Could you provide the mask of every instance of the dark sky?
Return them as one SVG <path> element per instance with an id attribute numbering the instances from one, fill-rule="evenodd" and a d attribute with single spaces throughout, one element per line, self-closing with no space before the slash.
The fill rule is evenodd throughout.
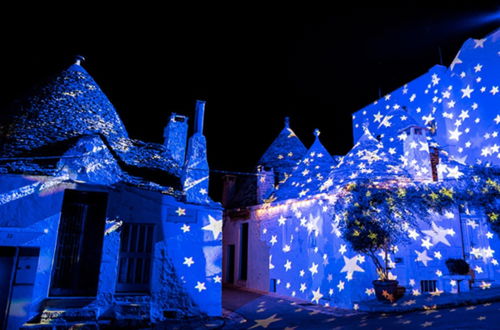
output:
<path id="1" fill-rule="evenodd" d="M 70 64 L 75 54 L 87 56 L 84 66 L 95 79 L 114 104 L 133 138 L 162 143 L 163 128 L 171 111 L 193 117 L 195 99 L 207 99 L 205 125 L 211 169 L 249 172 L 283 126 L 283 116 L 290 115 L 292 128 L 308 147 L 312 142 L 314 128 L 320 128 L 322 142 L 332 154 L 345 154 L 352 145 L 351 114 L 376 99 L 380 90 L 383 95 L 424 73 L 440 60 L 437 47 L 441 47 L 443 63 L 448 66 L 463 42 L 470 37 L 481 37 L 499 27 L 498 23 L 479 20 L 499 10 L 494 1 L 478 4 L 453 2 L 443 8 L 419 7 L 408 2 L 409 7 L 355 8 L 286 6 L 277 8 L 241 6 L 199 7 L 192 3 L 183 8 L 162 8 L 132 6 L 108 9 L 81 3 L 75 8 L 65 8 L 63 13 L 45 15 L 41 12 L 3 11 L 1 15 L 0 103 L 7 103 L 37 82 Z"/>

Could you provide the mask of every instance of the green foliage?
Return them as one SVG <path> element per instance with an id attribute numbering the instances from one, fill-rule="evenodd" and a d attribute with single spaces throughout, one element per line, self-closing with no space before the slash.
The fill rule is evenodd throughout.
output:
<path id="1" fill-rule="evenodd" d="M 442 214 L 446 210 L 458 207 L 462 211 L 468 208 L 483 210 L 493 229 L 500 233 L 500 214 L 499 207 L 500 195 L 499 168 L 477 166 L 468 168 L 468 173 L 460 180 L 450 180 L 429 183 L 387 182 L 374 183 L 367 180 L 361 180 L 347 185 L 341 190 L 339 198 L 334 207 L 335 213 L 340 216 L 338 226 L 343 238 L 348 241 L 354 250 L 366 254 L 372 258 L 382 279 L 387 279 L 387 264 L 384 268 L 374 253 L 381 249 L 387 253 L 392 245 L 409 242 L 408 231 L 412 229 L 417 230 L 417 221 L 423 221 L 427 223 L 431 212 Z"/>
<path id="2" fill-rule="evenodd" d="M 357 251 L 366 253 L 370 251 L 375 251 L 387 245 L 397 244 L 408 239 L 406 232 L 411 228 L 415 228 L 418 220 L 428 215 L 427 209 L 415 202 L 422 193 L 417 186 L 411 185 L 407 187 L 399 186 L 395 184 L 376 185 L 367 180 L 363 180 L 347 186 L 339 201 L 335 205 L 336 211 L 343 215 L 338 226 L 345 240 L 350 242 L 353 248 Z"/>

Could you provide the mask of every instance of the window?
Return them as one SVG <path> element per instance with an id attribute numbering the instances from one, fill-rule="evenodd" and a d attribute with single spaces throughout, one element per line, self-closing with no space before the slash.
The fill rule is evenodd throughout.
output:
<path id="1" fill-rule="evenodd" d="M 427 292 L 435 292 L 436 290 L 436 285 L 437 281 L 435 280 L 421 280 L 420 283 L 421 287 L 421 291 L 422 293 Z"/>
<path id="2" fill-rule="evenodd" d="M 276 292 L 277 290 L 277 279 L 272 278 L 271 280 L 270 278 L 270 285 L 269 292 Z"/>
<path id="3" fill-rule="evenodd" d="M 125 223 L 121 235 L 121 242 L 117 291 L 126 292 L 148 292 L 149 290 L 151 262 L 154 233 L 154 224 L 132 223 Z"/>
<path id="4" fill-rule="evenodd" d="M 415 128 L 414 130 L 414 134 L 417 135 L 422 135 L 422 129 L 420 128 Z"/>

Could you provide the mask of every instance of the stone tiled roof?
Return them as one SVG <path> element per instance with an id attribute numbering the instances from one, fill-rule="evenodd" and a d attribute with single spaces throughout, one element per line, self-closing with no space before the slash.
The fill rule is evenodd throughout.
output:
<path id="1" fill-rule="evenodd" d="M 319 131 L 316 131 L 316 139 L 303 158 L 299 162 L 296 169 L 293 172 L 278 188 L 274 194 L 277 200 L 283 200 L 291 198 L 301 198 L 307 196 L 313 195 L 319 192 L 319 188 L 332 169 L 337 163 L 322 144 L 319 139 Z"/>
<path id="2" fill-rule="evenodd" d="M 169 172 L 169 173 L 180 177 L 180 170 L 165 147 L 159 144 L 147 143 L 129 138 L 124 125 L 114 107 L 95 81 L 83 67 L 77 64 L 73 64 L 67 69 L 23 99 L 13 103 L 6 113 L 2 115 L 0 126 L 0 157 L 24 157 L 36 154 L 50 146 L 59 144 L 63 141 L 81 136 L 98 134 L 103 137 L 117 157 L 128 166 Z"/>
<path id="3" fill-rule="evenodd" d="M 278 136 L 268 148 L 259 161 L 258 164 L 269 168 L 273 168 L 275 171 L 291 173 L 291 169 L 295 167 L 298 161 L 301 160 L 307 151 L 306 147 L 302 143 L 289 126 L 288 120 L 285 121 L 285 126 Z"/>
<path id="4" fill-rule="evenodd" d="M 433 139 L 449 153 L 450 158 L 462 163 L 500 165 L 500 136 L 498 132 L 500 121 L 498 106 L 500 98 L 499 82 L 500 68 L 498 64 L 500 44 L 500 27 L 490 34 L 481 39 L 467 39 L 449 66 L 436 65 L 427 72 L 356 112 L 353 116 L 353 131 L 355 141 L 363 134 L 362 128 L 367 125 L 374 135 L 378 136 L 398 125 L 404 124 L 398 116 L 389 117 L 392 110 L 406 107 L 408 114 L 412 116 L 420 126 L 433 128 Z M 380 125 L 383 119 L 385 125 Z"/>
<path id="5" fill-rule="evenodd" d="M 342 185 L 355 180 L 366 179 L 374 181 L 396 179 L 409 179 L 409 175 L 403 167 L 401 162 L 388 152 L 384 144 L 376 139 L 366 127 L 364 134 L 357 142 L 347 155 L 341 161 L 336 168 L 331 171 L 328 178 L 319 190 L 326 192 L 337 186 Z"/>

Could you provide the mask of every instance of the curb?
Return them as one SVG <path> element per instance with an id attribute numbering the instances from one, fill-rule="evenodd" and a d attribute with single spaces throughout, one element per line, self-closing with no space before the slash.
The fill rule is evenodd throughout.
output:
<path id="1" fill-rule="evenodd" d="M 286 301 L 290 302 L 291 304 L 308 311 L 316 311 L 320 313 L 337 317 L 341 314 L 341 315 L 346 317 L 363 314 L 365 311 L 348 309 L 332 306 L 326 306 L 318 304 L 315 304 L 309 301 L 297 298 L 286 296 L 281 295 L 274 292 L 267 292 L 259 290 L 246 288 L 244 287 L 239 287 L 231 285 L 226 285 L 227 288 L 259 294 L 263 296 L 267 296 Z"/>
<path id="2" fill-rule="evenodd" d="M 422 311 L 439 309 L 443 309 L 467 306 L 496 302 L 500 301 L 500 294 L 495 296 L 483 297 L 466 297 L 457 300 L 439 303 L 439 302 L 433 304 L 431 300 L 428 305 L 397 305 L 398 306 L 391 305 L 387 305 L 383 306 L 384 303 L 380 302 L 380 305 L 368 306 L 360 302 L 358 311 L 370 313 L 386 313 L 390 314 L 397 313 L 406 313 L 418 311 Z"/>

